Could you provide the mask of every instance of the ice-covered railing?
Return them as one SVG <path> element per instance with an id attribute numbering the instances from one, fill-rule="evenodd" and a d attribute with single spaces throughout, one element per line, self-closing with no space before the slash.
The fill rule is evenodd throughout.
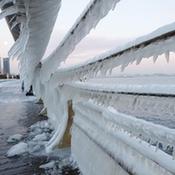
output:
<path id="1" fill-rule="evenodd" d="M 19 36 L 18 38 L 8 53 L 10 58 L 16 58 L 19 60 L 19 64 L 20 74 L 22 79 L 26 79 L 25 84 L 27 89 L 32 83 L 33 73 L 38 64 L 41 60 L 45 52 L 48 43 L 50 38 L 51 33 L 55 23 L 57 16 L 59 10 L 61 5 L 61 0 L 54 0 L 50 1 L 46 0 L 36 0 L 38 1 L 32 0 L 4 0 L 0 2 L 0 7 L 2 11 L 0 14 L 0 19 L 7 16 L 12 15 L 11 21 L 8 21 L 10 28 L 11 26 L 11 32 L 15 26 L 19 25 Z"/>
<path id="2" fill-rule="evenodd" d="M 173 85 L 137 85 L 108 85 L 102 85 L 83 83 L 73 83 L 75 84 L 68 85 L 64 85 L 62 89 L 61 93 L 63 93 L 65 98 L 69 99 L 70 98 L 74 100 L 74 102 L 78 102 L 80 101 L 84 102 L 90 100 L 88 99 L 92 99 L 95 103 L 102 105 L 106 107 L 111 106 L 118 109 L 122 109 L 126 107 L 125 106 L 133 112 L 138 109 L 143 112 L 147 111 L 149 114 L 164 115 L 168 114 L 172 117 L 175 113 L 175 86 Z"/>
<path id="3" fill-rule="evenodd" d="M 69 85 L 63 85 L 59 92 L 63 95 L 65 101 L 73 98 L 73 103 L 76 104 L 80 102 L 86 104 L 90 100 L 95 104 L 104 108 L 110 108 L 107 110 L 103 110 L 109 112 L 104 112 L 104 117 L 106 117 L 113 123 L 117 126 L 116 130 L 122 129 L 130 133 L 131 135 L 144 140 L 149 141 L 150 145 L 155 142 L 158 150 L 159 143 L 163 144 L 163 149 L 167 149 L 168 146 L 173 147 L 175 146 L 175 130 L 148 122 L 123 114 L 119 113 L 111 108 L 112 107 L 118 110 L 126 107 L 134 111 L 136 109 L 140 109 L 143 113 L 147 111 L 150 115 L 157 114 L 160 116 L 167 115 L 173 116 L 175 113 L 175 86 L 173 85 L 170 86 L 150 85 L 141 86 L 137 85 L 109 85 L 101 85 L 86 83 L 76 83 Z M 173 151 L 173 158 L 175 158 L 175 154 Z"/>
<path id="4" fill-rule="evenodd" d="M 163 144 L 165 150 L 168 143 L 173 144 L 175 134 L 174 130 L 169 129 L 164 127 L 158 126 L 142 120 L 138 120 L 132 116 L 124 115 L 111 108 L 105 108 L 95 104 L 91 102 L 85 102 L 84 104 L 80 103 L 75 104 L 74 107 L 75 112 L 74 127 L 82 131 L 89 139 L 97 144 L 101 149 L 106 151 L 110 156 L 126 170 L 130 172 L 129 174 L 142 174 L 146 175 L 152 173 L 150 174 L 174 174 L 175 170 L 174 161 L 170 155 L 168 155 L 162 151 L 155 152 L 156 148 L 149 143 L 156 141 L 157 145 L 160 139 Z M 162 167 L 171 172 L 171 173 L 163 171 L 160 173 L 160 169 L 156 168 L 155 164 Z M 78 137 L 80 137 L 79 132 L 72 133 Z M 85 142 L 82 136 L 80 142 Z M 157 162 L 154 164 L 150 161 Z M 76 144 L 77 147 L 80 146 Z M 141 133 L 140 135 L 137 133 Z M 141 155 L 137 154 L 140 153 Z"/>
<path id="5" fill-rule="evenodd" d="M 38 96 L 43 98 L 45 107 L 47 107 L 48 116 L 54 125 L 56 131 L 52 138 L 46 145 L 46 151 L 52 151 L 58 145 L 63 135 L 67 125 L 68 117 L 68 108 L 67 101 L 71 99 L 75 107 L 75 112 L 80 113 L 81 108 L 76 109 L 76 102 L 82 102 L 84 103 L 91 99 L 95 103 L 103 106 L 103 108 L 111 106 L 114 107 L 124 105 L 134 109 L 139 108 L 144 109 L 147 105 L 152 112 L 162 113 L 162 107 L 166 107 L 165 113 L 169 113 L 171 115 L 175 113 L 174 102 L 174 94 L 163 93 L 151 94 L 152 88 L 147 91 L 141 93 L 139 88 L 130 87 L 127 91 L 126 87 L 119 86 L 112 89 L 102 86 L 91 87 L 83 84 L 67 84 L 85 77 L 95 77 L 100 71 L 102 74 L 111 73 L 114 67 L 121 66 L 122 70 L 129 64 L 135 61 L 138 65 L 142 59 L 153 57 L 154 62 L 160 54 L 164 54 L 168 62 L 170 52 L 175 52 L 175 23 L 163 27 L 155 31 L 148 35 L 139 38 L 121 47 L 118 47 L 78 65 L 65 68 L 60 68 L 55 72 L 61 62 L 66 60 L 68 56 L 74 49 L 77 44 L 89 33 L 92 28 L 96 26 L 101 19 L 107 15 L 109 11 L 115 7 L 119 0 L 93 0 L 83 12 L 58 47 L 47 59 L 42 62 L 42 67 L 37 66 L 43 55 L 56 19 L 60 6 L 61 0 L 51 0 L 53 1 L 41 0 L 36 1 L 34 0 L 9 0 L 0 2 L 0 8 L 9 3 L 13 4 L 1 12 L 0 18 L 10 15 L 14 15 L 13 20 L 12 28 L 19 24 L 20 34 L 18 39 L 12 48 L 9 52 L 11 57 L 17 57 L 20 61 L 20 72 L 23 77 L 27 79 L 26 83 L 33 83 L 37 97 Z M 112 111 L 102 113 L 105 117 L 113 122 L 117 127 L 113 130 L 121 128 L 137 137 L 148 140 L 163 144 L 166 149 L 166 145 L 174 146 L 175 135 L 173 130 L 155 125 Z M 92 116 L 86 116 L 90 118 Z"/>
<path id="6" fill-rule="evenodd" d="M 155 63 L 159 55 L 165 54 L 165 59 L 169 62 L 169 56 L 170 52 L 175 52 L 175 23 L 173 23 L 162 27 L 147 35 L 138 38 L 124 45 L 111 50 L 79 64 L 65 68 L 58 68 L 58 69 L 51 78 L 52 83 L 56 85 L 61 84 L 77 81 L 85 76 L 87 77 L 95 77 L 99 72 L 105 75 L 109 70 L 109 74 L 111 74 L 113 68 L 121 66 L 121 71 L 130 64 L 131 64 L 135 61 L 138 65 L 143 58 L 152 58 Z"/>
<path id="7" fill-rule="evenodd" d="M 107 0 L 109 1 L 103 0 L 92 0 L 79 17 L 75 23 L 62 41 L 50 56 L 45 60 L 44 59 L 42 63 L 41 74 L 42 82 L 44 82 L 50 79 L 51 74 L 55 73 L 56 70 L 59 66 L 61 62 L 66 60 L 68 56 L 74 49 L 77 44 L 90 32 L 92 28 L 95 28 L 99 21 L 107 15 L 110 10 L 115 8 L 116 4 L 121 0 Z"/>

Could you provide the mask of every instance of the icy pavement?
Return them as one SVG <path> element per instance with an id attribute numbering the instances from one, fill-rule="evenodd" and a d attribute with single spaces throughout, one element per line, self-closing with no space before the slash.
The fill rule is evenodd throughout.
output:
<path id="1" fill-rule="evenodd" d="M 46 117 L 39 117 L 37 114 L 39 113 L 43 106 L 35 103 L 37 100 L 35 96 L 25 96 L 25 92 L 21 90 L 21 82 L 18 80 L 12 80 L 5 82 L 0 80 L 0 121 L 1 119 L 0 128 L 0 174 L 5 175 L 9 174 L 10 175 L 22 174 L 29 175 L 53 175 L 51 174 L 58 175 L 76 175 L 80 174 L 77 168 L 70 155 L 70 149 L 61 149 L 49 155 L 46 154 L 44 150 L 45 143 L 49 140 L 52 134 L 52 127 Z"/>
<path id="2" fill-rule="evenodd" d="M 0 103 L 8 103 L 27 102 L 37 100 L 36 97 L 32 96 L 25 96 L 25 92 L 21 90 L 21 81 L 19 80 L 15 80 L 11 79 L 13 80 L 0 80 Z"/>

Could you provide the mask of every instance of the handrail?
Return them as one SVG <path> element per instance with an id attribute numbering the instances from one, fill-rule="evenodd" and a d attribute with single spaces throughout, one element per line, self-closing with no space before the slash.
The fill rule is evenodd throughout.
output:
<path id="1" fill-rule="evenodd" d="M 96 85 L 95 88 L 93 86 L 89 86 L 85 83 L 82 87 L 80 84 L 64 85 L 62 86 L 60 91 L 64 97 L 65 100 L 73 99 L 73 102 L 77 103 L 78 102 L 84 102 L 84 103 L 90 100 L 91 100 L 95 103 L 99 104 L 106 107 L 112 106 L 118 110 L 122 110 L 125 105 L 131 113 L 138 110 L 145 112 L 145 108 L 149 114 L 152 115 L 156 115 L 163 116 L 167 114 L 167 113 L 171 116 L 173 116 L 175 112 L 175 106 L 174 108 L 175 100 L 175 94 L 157 93 L 151 92 L 153 93 L 139 92 L 125 91 L 121 91 L 116 89 L 116 91 L 113 90 L 113 88 L 109 89 L 105 88 L 105 90 L 101 87 Z"/>
<path id="2" fill-rule="evenodd" d="M 58 68 L 58 70 L 52 76 L 50 81 L 54 82 L 56 78 L 57 79 L 57 83 L 61 84 L 73 82 L 78 80 L 84 77 L 94 77 L 100 72 L 104 73 L 105 75 L 109 70 L 111 72 L 113 68 L 120 66 L 121 66 L 123 70 L 124 68 L 128 66 L 129 63 L 133 63 L 135 60 L 138 65 L 142 59 L 146 57 L 147 58 L 153 56 L 153 61 L 155 62 L 156 61 L 158 56 L 165 53 L 165 57 L 168 62 L 169 58 L 169 52 L 175 52 L 174 46 L 175 42 L 175 23 L 173 23 L 162 27 L 155 31 L 145 36 L 136 39 L 136 40 L 132 41 L 121 47 L 118 47 L 114 49 L 104 53 L 77 65 L 70 66 L 65 68 Z"/>
<path id="3" fill-rule="evenodd" d="M 62 41 L 58 46 L 48 58 L 42 61 L 41 75 L 42 81 L 43 82 L 48 81 L 50 78 L 51 74 L 53 74 L 59 66 L 61 62 L 66 60 L 68 56 L 74 49 L 77 44 L 90 32 L 92 28 L 96 28 L 95 27 L 101 19 L 107 15 L 110 10 L 115 8 L 115 5 L 121 0 L 110 0 L 106 1 L 102 0 L 92 0 L 82 13 L 75 23 L 69 31 Z M 95 15 L 97 11 L 98 11 L 98 15 Z"/>

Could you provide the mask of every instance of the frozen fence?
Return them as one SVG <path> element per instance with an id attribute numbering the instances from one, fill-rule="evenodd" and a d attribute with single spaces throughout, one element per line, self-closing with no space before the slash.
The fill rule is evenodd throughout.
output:
<path id="1" fill-rule="evenodd" d="M 136 64 L 139 64 L 143 58 L 153 59 L 155 63 L 159 55 L 165 54 L 165 59 L 169 62 L 169 52 L 175 52 L 174 44 L 175 40 L 175 23 L 172 24 L 162 27 L 151 33 L 145 36 L 136 39 L 122 46 L 121 46 L 90 59 L 87 61 L 74 66 L 70 66 L 66 68 L 58 68 L 55 74 L 52 76 L 50 81 L 61 84 L 73 82 L 78 80 L 81 78 L 85 77 L 89 78 L 94 77 L 99 73 L 106 75 L 107 73 L 111 74 L 113 68 L 121 66 L 122 71 L 130 64 L 136 61 Z"/>
<path id="2" fill-rule="evenodd" d="M 99 73 L 103 75 L 111 74 L 113 68 L 120 66 L 122 71 L 130 64 L 134 63 L 139 64 L 143 58 L 151 59 L 155 62 L 160 55 L 164 54 L 168 62 L 170 52 L 175 52 L 175 23 L 170 24 L 162 27 L 145 36 L 136 39 L 124 45 L 108 51 L 77 65 L 64 68 L 60 68 L 60 63 L 66 60 L 70 53 L 74 50 L 76 45 L 97 25 L 99 21 L 107 15 L 110 10 L 114 10 L 116 5 L 121 0 L 92 0 L 79 17 L 62 41 L 51 55 L 43 61 L 42 58 L 50 38 L 51 33 L 61 6 L 61 0 L 54 0 L 50 1 L 46 0 L 15 0 L 2 0 L 0 4 L 1 11 L 0 18 L 6 17 L 9 26 L 16 41 L 9 52 L 9 56 L 13 58 L 18 57 L 21 76 L 25 81 L 27 88 L 32 84 L 35 90 L 36 96 L 43 99 L 44 105 L 47 109 L 47 114 L 55 128 L 55 133 L 51 139 L 46 145 L 46 151 L 50 152 L 59 145 L 64 135 L 69 123 L 69 106 L 67 102 L 71 100 L 75 114 L 74 115 L 72 131 L 72 153 L 84 174 L 108 174 L 110 170 L 104 165 L 105 169 L 97 170 L 98 164 L 103 163 L 103 157 L 110 162 L 111 169 L 123 175 L 128 173 L 141 175 L 146 174 L 165 174 L 167 175 L 175 173 L 175 164 L 174 160 L 175 154 L 174 148 L 175 144 L 175 131 L 166 127 L 153 124 L 119 112 L 117 110 L 126 107 L 132 110 L 139 109 L 144 113 L 146 108 L 150 115 L 155 114 L 163 115 L 167 113 L 172 116 L 175 114 L 175 95 L 174 86 L 169 89 L 166 87 L 142 87 L 142 88 L 131 86 L 94 86 L 91 84 L 76 82 L 82 80 L 85 76 L 87 79 L 98 76 Z M 156 144 L 157 150 L 160 142 L 163 146 L 163 150 L 170 146 L 172 150 L 172 157 L 161 151 L 158 153 L 153 152 L 152 144 Z M 91 166 L 92 156 L 98 151 L 98 158 L 99 162 L 94 162 Z M 88 146 L 92 147 L 88 156 L 87 153 Z M 144 173 L 142 168 L 139 167 L 144 167 Z"/>
<path id="3" fill-rule="evenodd" d="M 115 86 L 99 85 L 95 84 L 95 85 L 84 83 L 74 83 L 76 84 L 66 85 L 61 89 L 61 93 L 65 94 L 64 95 L 64 98 L 67 99 L 72 98 L 75 103 L 80 102 L 80 101 L 84 103 L 89 100 L 93 100 L 95 103 L 105 107 L 109 107 L 110 106 L 115 108 L 118 110 L 125 108 L 127 106 L 128 109 L 133 112 L 138 109 L 143 112 L 147 111 L 150 115 L 159 115 L 160 117 L 164 115 L 169 114 L 170 116 L 174 116 L 175 112 L 175 105 L 174 107 L 175 99 L 175 95 L 171 90 L 175 91 L 174 90 L 175 87 L 172 84 L 172 87 L 162 86 L 143 86 L 139 88 L 138 84 L 134 86 L 126 85 L 113 85 Z M 165 92 L 162 94 L 163 90 Z"/>
<path id="4" fill-rule="evenodd" d="M 150 123 L 146 123 L 135 120 L 133 117 L 123 115 L 112 110 L 112 109 L 104 112 L 104 108 L 97 106 L 90 102 L 83 105 L 80 103 L 74 106 L 75 112 L 75 116 L 73 130 L 73 135 L 72 135 L 74 144 L 72 145 L 73 153 L 83 169 L 90 172 L 102 172 L 103 175 L 103 167 L 109 167 L 108 171 L 118 174 L 126 174 L 123 172 L 119 172 L 123 170 L 115 165 L 115 171 L 111 166 L 111 161 L 109 165 L 108 162 L 104 161 L 106 156 L 102 154 L 98 155 L 101 159 L 92 159 L 92 162 L 97 164 L 95 160 L 99 160 L 99 165 L 104 165 L 99 169 L 93 169 L 95 167 L 87 162 L 83 162 L 85 164 L 82 164 L 83 158 L 81 156 L 85 157 L 88 151 L 88 156 L 89 154 L 96 155 L 96 146 L 93 145 L 92 142 L 96 143 L 97 147 L 100 147 L 100 149 L 105 150 L 108 154 L 113 159 L 121 166 L 130 174 L 140 174 L 145 175 L 150 173 L 153 174 L 173 174 L 175 170 L 174 167 L 175 163 L 172 157 L 161 151 L 155 152 L 156 148 L 138 138 L 142 136 L 135 137 L 135 130 L 139 129 L 140 124 L 143 126 L 141 127 L 152 139 L 154 135 L 160 136 L 158 133 L 163 133 L 162 130 L 153 126 L 150 126 Z M 83 142 L 87 144 L 84 145 L 85 149 L 80 149 Z M 148 133 L 152 131 L 151 130 L 155 132 L 155 135 L 152 133 Z M 88 149 L 91 145 L 94 149 Z M 128 122 L 133 119 L 132 124 Z M 129 133 L 132 133 L 132 135 L 126 133 L 130 130 Z M 132 125 L 132 128 L 128 128 Z M 91 169 L 93 170 L 88 170 L 86 169 Z M 140 131 L 137 133 L 141 133 Z"/>

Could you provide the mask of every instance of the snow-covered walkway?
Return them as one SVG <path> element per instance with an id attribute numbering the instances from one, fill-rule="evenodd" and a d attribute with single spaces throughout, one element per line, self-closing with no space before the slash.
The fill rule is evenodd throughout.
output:
<path id="1" fill-rule="evenodd" d="M 3 84 L 1 80 L 0 102 L 0 149 L 0 169 L 1 175 L 23 174 L 27 175 L 28 174 L 40 174 L 44 171 L 41 171 L 43 170 L 38 168 L 40 164 L 47 160 L 42 157 L 43 158 L 21 157 L 16 157 L 12 159 L 10 157 L 10 159 L 6 157 L 6 153 L 16 142 L 11 143 L 7 143 L 7 139 L 12 135 L 16 134 L 20 134 L 23 135 L 23 140 L 27 139 L 26 138 L 28 127 L 39 119 L 37 116 L 37 114 L 43 106 L 35 104 L 33 101 L 28 101 L 26 97 L 25 98 L 25 93 L 21 91 L 19 81 L 14 80 L 11 81 L 3 82 Z"/>
<path id="2" fill-rule="evenodd" d="M 42 120 L 46 120 L 47 118 L 42 116 L 42 117 L 38 116 L 38 112 L 39 113 L 43 106 L 40 104 L 35 104 L 36 100 L 37 100 L 35 96 L 25 96 L 25 92 L 21 91 L 21 84 L 20 80 L 11 80 L 7 82 L 0 80 L 0 88 L 1 86 L 0 95 L 0 149 L 0 175 L 14 175 L 18 174 L 23 175 L 42 175 L 46 174 L 46 171 L 40 167 L 42 165 L 48 163 L 52 162 L 55 163 L 55 159 L 58 161 L 60 160 L 55 157 L 55 158 L 44 155 L 33 155 L 26 153 L 19 156 L 16 156 L 9 158 L 5 155 L 11 148 L 19 142 L 21 143 L 25 143 L 29 142 L 29 128 L 32 124 L 33 127 L 35 123 Z M 63 173 L 58 172 L 59 175 L 66 173 L 69 175 L 77 175 L 77 170 L 73 170 L 69 169 L 69 170 L 62 171 Z M 23 138 L 19 138 L 20 135 Z"/>

